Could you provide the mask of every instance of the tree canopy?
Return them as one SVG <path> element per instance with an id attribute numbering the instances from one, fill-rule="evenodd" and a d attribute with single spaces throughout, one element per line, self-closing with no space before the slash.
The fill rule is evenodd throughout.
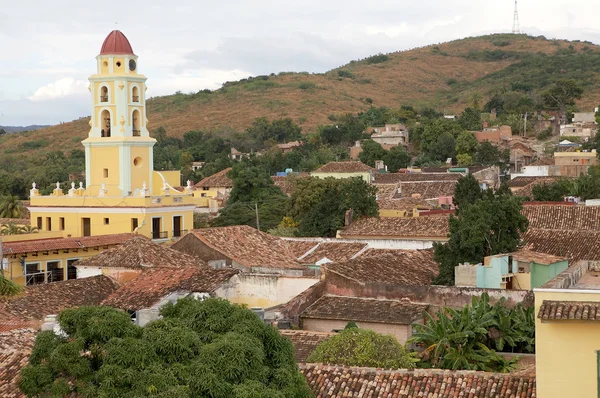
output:
<path id="1" fill-rule="evenodd" d="M 318 345 L 308 358 L 308 362 L 350 366 L 371 367 L 389 369 L 411 369 L 415 367 L 415 360 L 393 336 L 380 334 L 374 331 L 366 329 L 361 329 L 353 325 L 344 329 L 344 330 Z"/>
<path id="2" fill-rule="evenodd" d="M 496 192 L 486 191 L 481 198 L 471 205 L 463 198 L 459 198 L 460 207 L 457 217 L 450 216 L 449 223 L 449 242 L 443 243 L 434 243 L 434 257 L 439 265 L 439 273 L 433 283 L 437 284 L 454 285 L 454 267 L 461 263 L 467 262 L 474 264 L 483 262 L 484 257 L 501 253 L 508 253 L 517 250 L 521 234 L 526 231 L 528 224 L 527 218 L 521 214 L 522 204 L 522 198 L 513 196 L 508 189 L 503 187 Z"/>
<path id="3" fill-rule="evenodd" d="M 127 313 L 107 307 L 86 307 L 64 310 L 59 316 L 60 325 L 66 336 L 57 335 L 50 331 L 41 332 L 38 336 L 28 364 L 21 372 L 20 388 L 27 396 L 66 396 L 73 393 L 85 397 L 174 397 L 249 398 L 259 397 L 278 398 L 309 398 L 311 393 L 295 362 L 292 343 L 275 329 L 267 326 L 250 311 L 220 299 L 196 300 L 187 298 L 161 308 L 163 319 L 152 322 L 143 328 L 134 325 Z"/>
<path id="4" fill-rule="evenodd" d="M 297 179 L 294 184 L 288 215 L 298 223 L 298 236 L 335 236 L 336 231 L 344 226 L 345 214 L 347 210 L 352 209 L 354 218 L 362 216 L 378 216 L 378 209 L 376 198 L 376 188 L 368 184 L 359 177 L 340 179 L 328 178 L 322 179 L 312 177 Z"/>

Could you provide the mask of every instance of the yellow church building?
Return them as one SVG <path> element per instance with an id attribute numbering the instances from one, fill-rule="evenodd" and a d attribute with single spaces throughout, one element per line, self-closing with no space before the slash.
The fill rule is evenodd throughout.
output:
<path id="1" fill-rule="evenodd" d="M 147 127 L 146 106 L 146 77 L 139 73 L 138 58 L 124 34 L 116 30 L 107 36 L 96 59 L 98 71 L 89 77 L 92 102 L 89 136 L 82 142 L 85 149 L 85 182 L 61 188 L 59 182 L 51 195 L 41 196 L 34 182 L 30 191 L 31 225 L 40 231 L 34 234 L 7 236 L 4 240 L 6 249 L 1 257 L 2 273 L 21 284 L 44 283 L 76 277 L 70 265 L 76 260 L 120 243 L 132 233 L 144 235 L 160 243 L 180 237 L 193 228 L 193 213 L 196 205 L 190 181 L 182 192 L 175 189 L 180 183 L 180 171 L 154 171 L 153 166 L 153 150 L 156 140 L 150 137 Z M 97 242 L 91 238 L 108 235 L 115 236 Z"/>
<path id="2" fill-rule="evenodd" d="M 97 57 L 97 73 L 90 76 L 89 88 L 93 103 L 88 137 L 82 143 L 85 149 L 86 171 L 85 186 L 72 184 L 70 189 L 64 190 L 58 184 L 53 193 L 47 196 L 40 196 L 35 186 L 31 189 L 31 203 L 30 208 L 32 225 L 43 231 L 61 231 L 63 236 L 80 237 L 131 232 L 137 232 L 153 239 L 158 240 L 180 237 L 185 230 L 193 229 L 193 212 L 195 207 L 191 184 L 182 193 L 172 187 L 180 185 L 180 171 L 153 171 L 153 147 L 156 140 L 151 138 L 147 129 L 146 104 L 146 77 L 138 72 L 138 58 L 124 34 L 116 29 L 107 36 Z"/>

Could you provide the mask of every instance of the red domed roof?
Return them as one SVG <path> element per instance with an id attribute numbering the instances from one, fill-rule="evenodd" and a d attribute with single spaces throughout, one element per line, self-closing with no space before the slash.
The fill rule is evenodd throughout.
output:
<path id="1" fill-rule="evenodd" d="M 127 54 L 134 55 L 133 50 L 127 38 L 122 32 L 118 30 L 114 30 L 107 36 L 103 43 L 100 53 L 100 55 L 109 54 Z"/>

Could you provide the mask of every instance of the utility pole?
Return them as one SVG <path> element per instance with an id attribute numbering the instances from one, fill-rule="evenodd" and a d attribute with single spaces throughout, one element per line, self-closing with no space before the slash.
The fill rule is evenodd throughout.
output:
<path id="1" fill-rule="evenodd" d="M 517 0 L 515 0 L 514 16 L 513 20 L 513 24 L 512 33 L 515 34 L 520 34 L 520 28 L 518 12 L 517 4 Z"/>
<path id="2" fill-rule="evenodd" d="M 257 202 L 255 202 L 255 206 L 256 220 L 257 230 L 260 231 L 259 217 L 258 208 Z"/>

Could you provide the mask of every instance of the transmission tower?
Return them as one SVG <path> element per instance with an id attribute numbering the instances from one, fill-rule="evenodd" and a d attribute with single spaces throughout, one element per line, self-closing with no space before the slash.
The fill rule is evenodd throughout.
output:
<path id="1" fill-rule="evenodd" d="M 514 34 L 521 34 L 520 29 L 518 11 L 517 4 L 517 0 L 515 0 L 514 15 L 513 25 L 512 32 Z"/>

